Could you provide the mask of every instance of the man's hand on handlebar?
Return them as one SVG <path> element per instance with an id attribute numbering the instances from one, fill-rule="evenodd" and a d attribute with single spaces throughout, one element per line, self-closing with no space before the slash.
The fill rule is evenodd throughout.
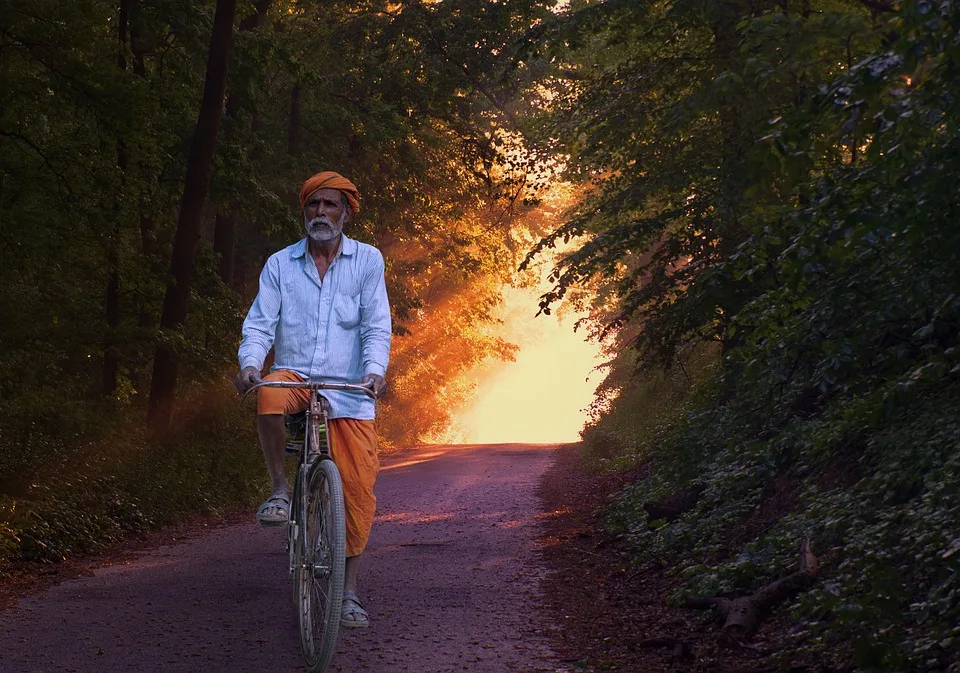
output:
<path id="1" fill-rule="evenodd" d="M 261 383 L 260 373 L 258 369 L 254 367 L 244 367 L 237 375 L 234 379 L 234 384 L 237 390 L 242 394 L 246 392 L 255 385 Z"/>
<path id="2" fill-rule="evenodd" d="M 388 385 L 383 377 L 373 373 L 364 375 L 360 384 L 371 389 L 377 398 L 381 398 L 386 391 Z"/>

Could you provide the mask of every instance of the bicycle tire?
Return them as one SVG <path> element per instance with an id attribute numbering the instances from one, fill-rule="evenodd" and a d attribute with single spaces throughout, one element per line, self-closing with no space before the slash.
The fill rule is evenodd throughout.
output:
<path id="1" fill-rule="evenodd" d="M 303 658 L 310 673 L 321 673 L 326 670 L 335 652 L 339 633 L 344 587 L 345 559 L 345 513 L 341 478 L 333 460 L 319 460 L 311 467 L 305 499 L 301 549 L 303 562 L 294 570 L 298 599 L 298 614 Z"/>

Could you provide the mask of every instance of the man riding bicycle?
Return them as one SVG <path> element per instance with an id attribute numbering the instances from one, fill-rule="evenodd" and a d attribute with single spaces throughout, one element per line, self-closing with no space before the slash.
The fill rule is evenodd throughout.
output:
<path id="1" fill-rule="evenodd" d="M 259 279 L 259 291 L 243 323 L 239 354 L 240 371 L 234 382 L 241 393 L 260 381 L 260 373 L 269 350 L 273 346 L 276 360 L 265 380 L 298 381 L 311 378 L 346 383 L 359 380 L 379 397 L 384 391 L 391 339 L 391 317 L 385 285 L 383 255 L 374 247 L 346 237 L 342 230 L 359 211 L 359 192 L 354 184 L 336 172 L 325 171 L 308 178 L 298 196 L 307 237 L 269 257 Z M 357 569 L 374 520 L 376 499 L 372 490 L 379 467 L 374 401 L 343 391 L 324 391 L 331 407 L 328 423 L 334 459 L 342 477 L 346 510 L 346 564 L 341 624 L 346 627 L 367 627 L 370 621 L 356 594 Z M 284 525 L 289 518 L 290 498 L 284 467 L 285 431 L 283 415 L 305 410 L 310 392 L 303 389 L 261 388 L 258 405 L 258 432 L 271 482 L 271 495 L 258 509 L 256 517 L 264 525 Z"/>

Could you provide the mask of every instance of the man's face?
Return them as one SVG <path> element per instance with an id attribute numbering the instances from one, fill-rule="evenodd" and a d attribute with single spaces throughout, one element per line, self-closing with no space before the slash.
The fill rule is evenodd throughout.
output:
<path id="1" fill-rule="evenodd" d="M 322 188 L 309 195 L 304 207 L 304 223 L 306 232 L 311 240 L 318 243 L 327 242 L 335 239 L 342 233 L 343 227 L 349 218 L 349 211 L 344 205 L 341 193 L 334 189 Z"/>

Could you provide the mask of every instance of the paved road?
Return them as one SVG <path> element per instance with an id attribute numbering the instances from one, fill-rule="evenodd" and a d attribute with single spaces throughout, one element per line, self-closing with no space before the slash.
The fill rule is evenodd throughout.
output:
<path id="1" fill-rule="evenodd" d="M 331 671 L 377 673 L 475 671 L 485 673 L 539 673 L 563 670 L 549 649 L 547 617 L 539 611 L 538 580 L 542 572 L 536 551 L 538 502 L 534 493 L 539 479 L 553 459 L 553 446 L 516 445 L 432 447 L 402 452 L 386 461 L 378 483 L 378 518 L 362 569 L 360 593 L 374 621 L 370 629 L 345 633 Z M 42 594 L 22 599 L 18 606 L 0 614 L 0 670 L 4 673 L 177 672 L 281 673 L 303 671 L 281 532 L 262 528 L 251 520 L 178 544 L 145 551 L 129 562 L 100 568 L 93 576 L 68 581 Z"/>

